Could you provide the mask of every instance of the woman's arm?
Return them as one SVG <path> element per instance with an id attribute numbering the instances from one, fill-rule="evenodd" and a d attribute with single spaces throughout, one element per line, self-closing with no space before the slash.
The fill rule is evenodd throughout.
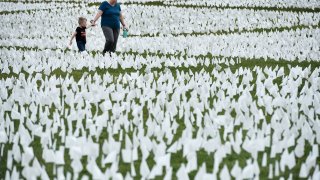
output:
<path id="1" fill-rule="evenodd" d="M 89 22 L 93 25 L 95 25 L 97 20 L 102 16 L 103 12 L 102 10 L 98 10 L 97 14 L 96 15 L 93 20 L 92 20 Z"/>
<path id="2" fill-rule="evenodd" d="M 124 17 L 121 11 L 120 13 L 120 21 L 123 27 L 123 28 L 127 28 L 127 27 L 124 21 Z"/>
<path id="3" fill-rule="evenodd" d="M 78 32 L 74 32 L 71 37 L 69 45 L 72 45 L 72 42 L 77 33 Z"/>

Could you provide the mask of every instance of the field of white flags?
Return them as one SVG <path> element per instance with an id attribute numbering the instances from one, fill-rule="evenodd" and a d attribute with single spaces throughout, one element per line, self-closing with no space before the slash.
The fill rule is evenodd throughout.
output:
<path id="1" fill-rule="evenodd" d="M 0 1 L 0 179 L 183 179 L 301 179 L 320 180 L 320 0 L 184 0 L 119 0 L 129 31 L 129 37 L 123 38 L 121 29 L 116 53 L 111 56 L 102 56 L 105 39 L 100 25 L 87 30 L 87 53 L 79 53 L 75 42 L 69 50 L 67 46 L 72 33 L 78 25 L 78 17 L 83 16 L 89 20 L 93 19 L 101 2 L 96 0 L 76 1 Z"/>

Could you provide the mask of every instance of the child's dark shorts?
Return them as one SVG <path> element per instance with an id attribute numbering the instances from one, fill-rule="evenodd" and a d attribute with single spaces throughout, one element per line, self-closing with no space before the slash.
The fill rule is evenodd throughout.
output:
<path id="1" fill-rule="evenodd" d="M 79 50 L 79 52 L 81 52 L 85 51 L 85 46 L 86 42 L 82 41 L 77 41 L 77 46 Z"/>

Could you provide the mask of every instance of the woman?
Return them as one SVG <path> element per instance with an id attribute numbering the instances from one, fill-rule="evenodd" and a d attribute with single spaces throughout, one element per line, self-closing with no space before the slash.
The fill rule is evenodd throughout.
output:
<path id="1" fill-rule="evenodd" d="M 94 26 L 95 25 L 97 20 L 101 17 L 101 25 L 106 41 L 103 52 L 103 56 L 106 52 L 109 52 L 111 57 L 111 52 L 115 52 L 118 38 L 120 30 L 120 21 L 123 27 L 123 28 L 127 28 L 122 14 L 121 11 L 120 4 L 117 3 L 117 0 L 110 0 L 102 2 L 97 13 L 95 17 L 91 22 Z"/>

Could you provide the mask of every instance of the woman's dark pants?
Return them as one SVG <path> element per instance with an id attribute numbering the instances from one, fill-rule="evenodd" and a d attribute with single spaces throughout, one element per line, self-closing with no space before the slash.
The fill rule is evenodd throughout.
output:
<path id="1" fill-rule="evenodd" d="M 103 26 L 102 28 L 106 41 L 103 52 L 104 55 L 107 52 L 115 52 L 118 38 L 120 29 L 114 29 L 109 27 Z"/>

